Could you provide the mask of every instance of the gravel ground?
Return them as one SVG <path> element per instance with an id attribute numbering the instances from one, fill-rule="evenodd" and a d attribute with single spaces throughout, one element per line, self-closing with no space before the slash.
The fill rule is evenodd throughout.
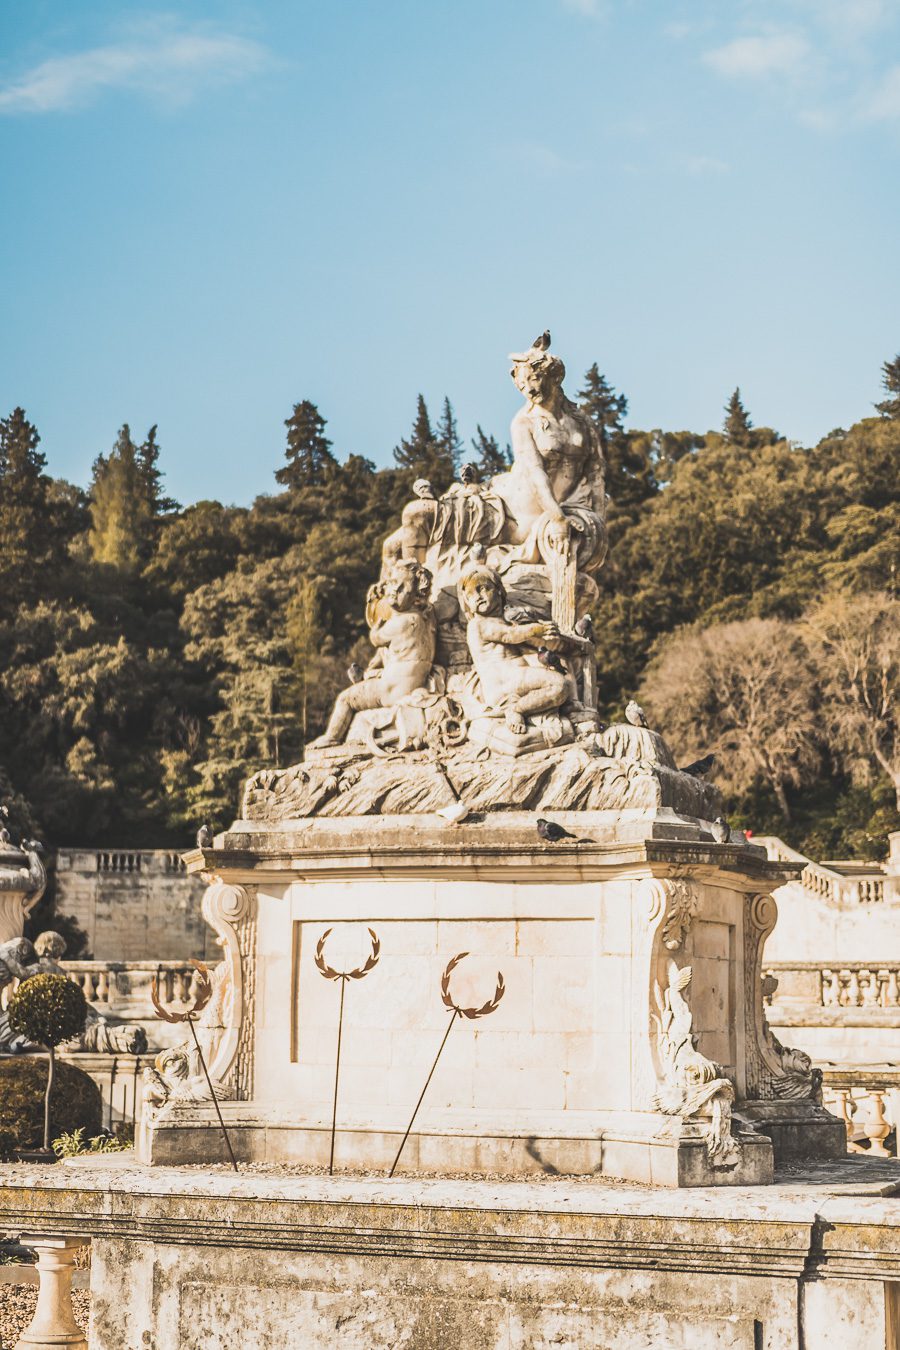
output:
<path id="1" fill-rule="evenodd" d="M 4 1284 L 0 1286 L 0 1346 L 11 1349 L 30 1322 L 34 1314 L 38 1291 L 36 1286 Z M 87 1335 L 90 1306 L 90 1293 L 86 1290 L 76 1290 L 71 1294 L 76 1322 Z"/>

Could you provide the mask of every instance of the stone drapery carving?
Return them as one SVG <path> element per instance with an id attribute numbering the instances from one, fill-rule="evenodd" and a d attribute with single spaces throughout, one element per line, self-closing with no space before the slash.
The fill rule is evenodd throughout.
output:
<path id="1" fill-rule="evenodd" d="M 802 1051 L 782 1046 L 772 1033 L 765 1016 L 762 965 L 765 942 L 775 925 L 778 907 L 770 894 L 756 894 L 748 898 L 745 913 L 744 947 L 745 951 L 745 1024 L 750 1030 L 746 1056 L 747 1074 L 747 1098 L 762 1100 L 821 1100 L 821 1071 L 813 1068 L 810 1057 Z"/>
<path id="2" fill-rule="evenodd" d="M 366 671 L 339 694 L 326 733 L 307 747 L 303 763 L 281 770 L 262 768 L 245 786 L 242 816 L 271 823 L 294 817 L 431 812 L 462 803 L 471 810 L 669 808 L 710 821 L 722 812 L 718 792 L 701 779 L 681 773 L 658 732 L 623 724 L 601 730 L 597 717 L 596 641 L 587 615 L 598 592 L 594 577 L 607 552 L 603 454 L 592 422 L 563 392 L 564 366 L 544 333 L 526 351 L 512 354 L 512 377 L 526 399 L 511 425 L 512 466 L 484 484 L 471 464 L 463 466 L 459 481 L 439 496 L 428 481 L 418 479 L 400 524 L 384 541 L 381 579 L 369 591 L 366 617 L 375 654 Z"/>
<path id="3" fill-rule="evenodd" d="M 241 1099 L 252 1097 L 253 1067 L 252 1015 L 255 992 L 256 900 L 254 888 L 226 884 L 215 879 L 207 888 L 202 901 L 202 915 L 214 930 L 223 949 L 223 960 L 212 970 L 213 994 L 198 1024 L 198 1034 L 212 1079 L 229 1085 Z"/>
<path id="4" fill-rule="evenodd" d="M 727 1168 L 737 1165 L 741 1151 L 741 1144 L 731 1133 L 732 1106 L 735 1095 L 734 1086 L 722 1067 L 703 1056 L 696 1048 L 690 1007 L 684 995 L 693 976 L 690 965 L 680 968 L 671 957 L 667 964 L 667 979 L 664 986 L 658 982 L 655 986 L 657 1042 L 662 1078 L 653 1105 L 665 1114 L 679 1116 L 684 1120 L 701 1120 L 708 1158 L 713 1167 Z"/>

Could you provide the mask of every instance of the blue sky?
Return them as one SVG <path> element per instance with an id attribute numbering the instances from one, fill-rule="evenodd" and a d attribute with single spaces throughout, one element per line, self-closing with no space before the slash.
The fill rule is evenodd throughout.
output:
<path id="1" fill-rule="evenodd" d="M 139 436 L 157 421 L 168 488 L 185 502 L 204 496 L 243 502 L 273 487 L 291 404 L 307 396 L 319 404 L 338 453 L 361 452 L 382 465 L 411 422 L 420 389 L 436 411 L 447 392 L 468 436 L 478 423 L 502 437 L 518 401 L 505 358 L 549 325 L 575 391 L 592 360 L 629 399 L 631 426 L 703 430 L 720 423 L 722 403 L 738 383 L 753 418 L 805 443 L 872 412 L 883 361 L 900 350 L 900 0 L 441 0 L 205 2 L 166 8 L 69 0 L 28 0 L 0 12 L 0 272 L 0 405 L 23 404 L 39 428 L 53 472 L 87 484 L 91 463 L 126 419 Z"/>

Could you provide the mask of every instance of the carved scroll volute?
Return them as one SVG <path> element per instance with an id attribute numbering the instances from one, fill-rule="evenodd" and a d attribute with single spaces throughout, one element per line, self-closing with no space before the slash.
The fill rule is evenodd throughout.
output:
<path id="1" fill-rule="evenodd" d="M 640 884 L 639 893 L 640 930 L 635 934 L 633 964 L 635 997 L 643 999 L 644 1010 L 634 1021 L 635 1030 L 632 1045 L 632 1110 L 651 1110 L 660 1084 L 665 1077 L 665 1068 L 660 1059 L 656 1018 L 658 986 L 665 983 L 665 959 L 682 950 L 699 906 L 699 897 L 690 883 L 682 880 L 650 878 Z"/>
<path id="2" fill-rule="evenodd" d="M 208 886 L 202 901 L 203 916 L 216 933 L 223 948 L 223 960 L 214 973 L 215 990 L 208 1018 L 204 1015 L 210 1075 L 213 1079 L 233 1084 L 242 1098 L 252 1094 L 252 1007 L 254 991 L 256 909 L 254 889 L 215 881 Z"/>
<path id="3" fill-rule="evenodd" d="M 746 1058 L 746 1096 L 751 1100 L 771 1095 L 767 1088 L 772 1078 L 783 1074 L 783 1068 L 765 1034 L 765 1017 L 762 981 L 762 966 L 765 943 L 777 920 L 777 905 L 771 894 L 754 894 L 746 898 L 744 927 Z"/>

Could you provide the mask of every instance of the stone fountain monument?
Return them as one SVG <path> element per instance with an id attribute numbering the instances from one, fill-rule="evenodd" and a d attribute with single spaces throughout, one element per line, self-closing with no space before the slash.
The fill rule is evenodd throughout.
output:
<path id="1" fill-rule="evenodd" d="M 348 994 L 343 1028 L 336 1166 L 387 1169 L 396 1152 L 448 1017 L 438 986 L 450 957 L 469 953 L 452 976 L 456 1002 L 483 1005 L 501 972 L 507 992 L 488 1018 L 461 1024 L 440 1062 L 402 1158 L 407 1170 L 590 1173 L 668 1186 L 731 1185 L 770 1181 L 778 1156 L 843 1153 L 844 1127 L 821 1108 L 819 1080 L 806 1054 L 780 1046 L 764 1022 L 760 973 L 763 945 L 777 918 L 771 891 L 795 872 L 721 827 L 719 794 L 702 777 L 679 770 L 660 731 L 631 703 L 624 723 L 604 728 L 598 720 L 595 689 L 604 640 L 589 618 L 607 545 L 604 460 L 591 422 L 563 393 L 564 367 L 545 333 L 512 360 L 512 378 L 526 400 L 512 422 L 513 467 L 484 484 L 470 465 L 441 496 L 423 479 L 384 544 L 381 575 L 368 593 L 366 615 L 374 655 L 366 670 L 339 695 L 326 731 L 295 767 L 260 770 L 245 785 L 240 819 L 186 861 L 209 879 L 203 910 L 225 949 L 201 1032 L 235 1150 L 245 1160 L 328 1162 L 339 1002 L 335 985 L 321 976 L 324 938 L 330 970 L 354 967 L 373 929 L 381 946 L 377 967 Z M 221 1133 L 199 1070 L 188 1050 L 154 1076 L 140 1150 L 148 1163 L 201 1162 L 221 1156 Z"/>

